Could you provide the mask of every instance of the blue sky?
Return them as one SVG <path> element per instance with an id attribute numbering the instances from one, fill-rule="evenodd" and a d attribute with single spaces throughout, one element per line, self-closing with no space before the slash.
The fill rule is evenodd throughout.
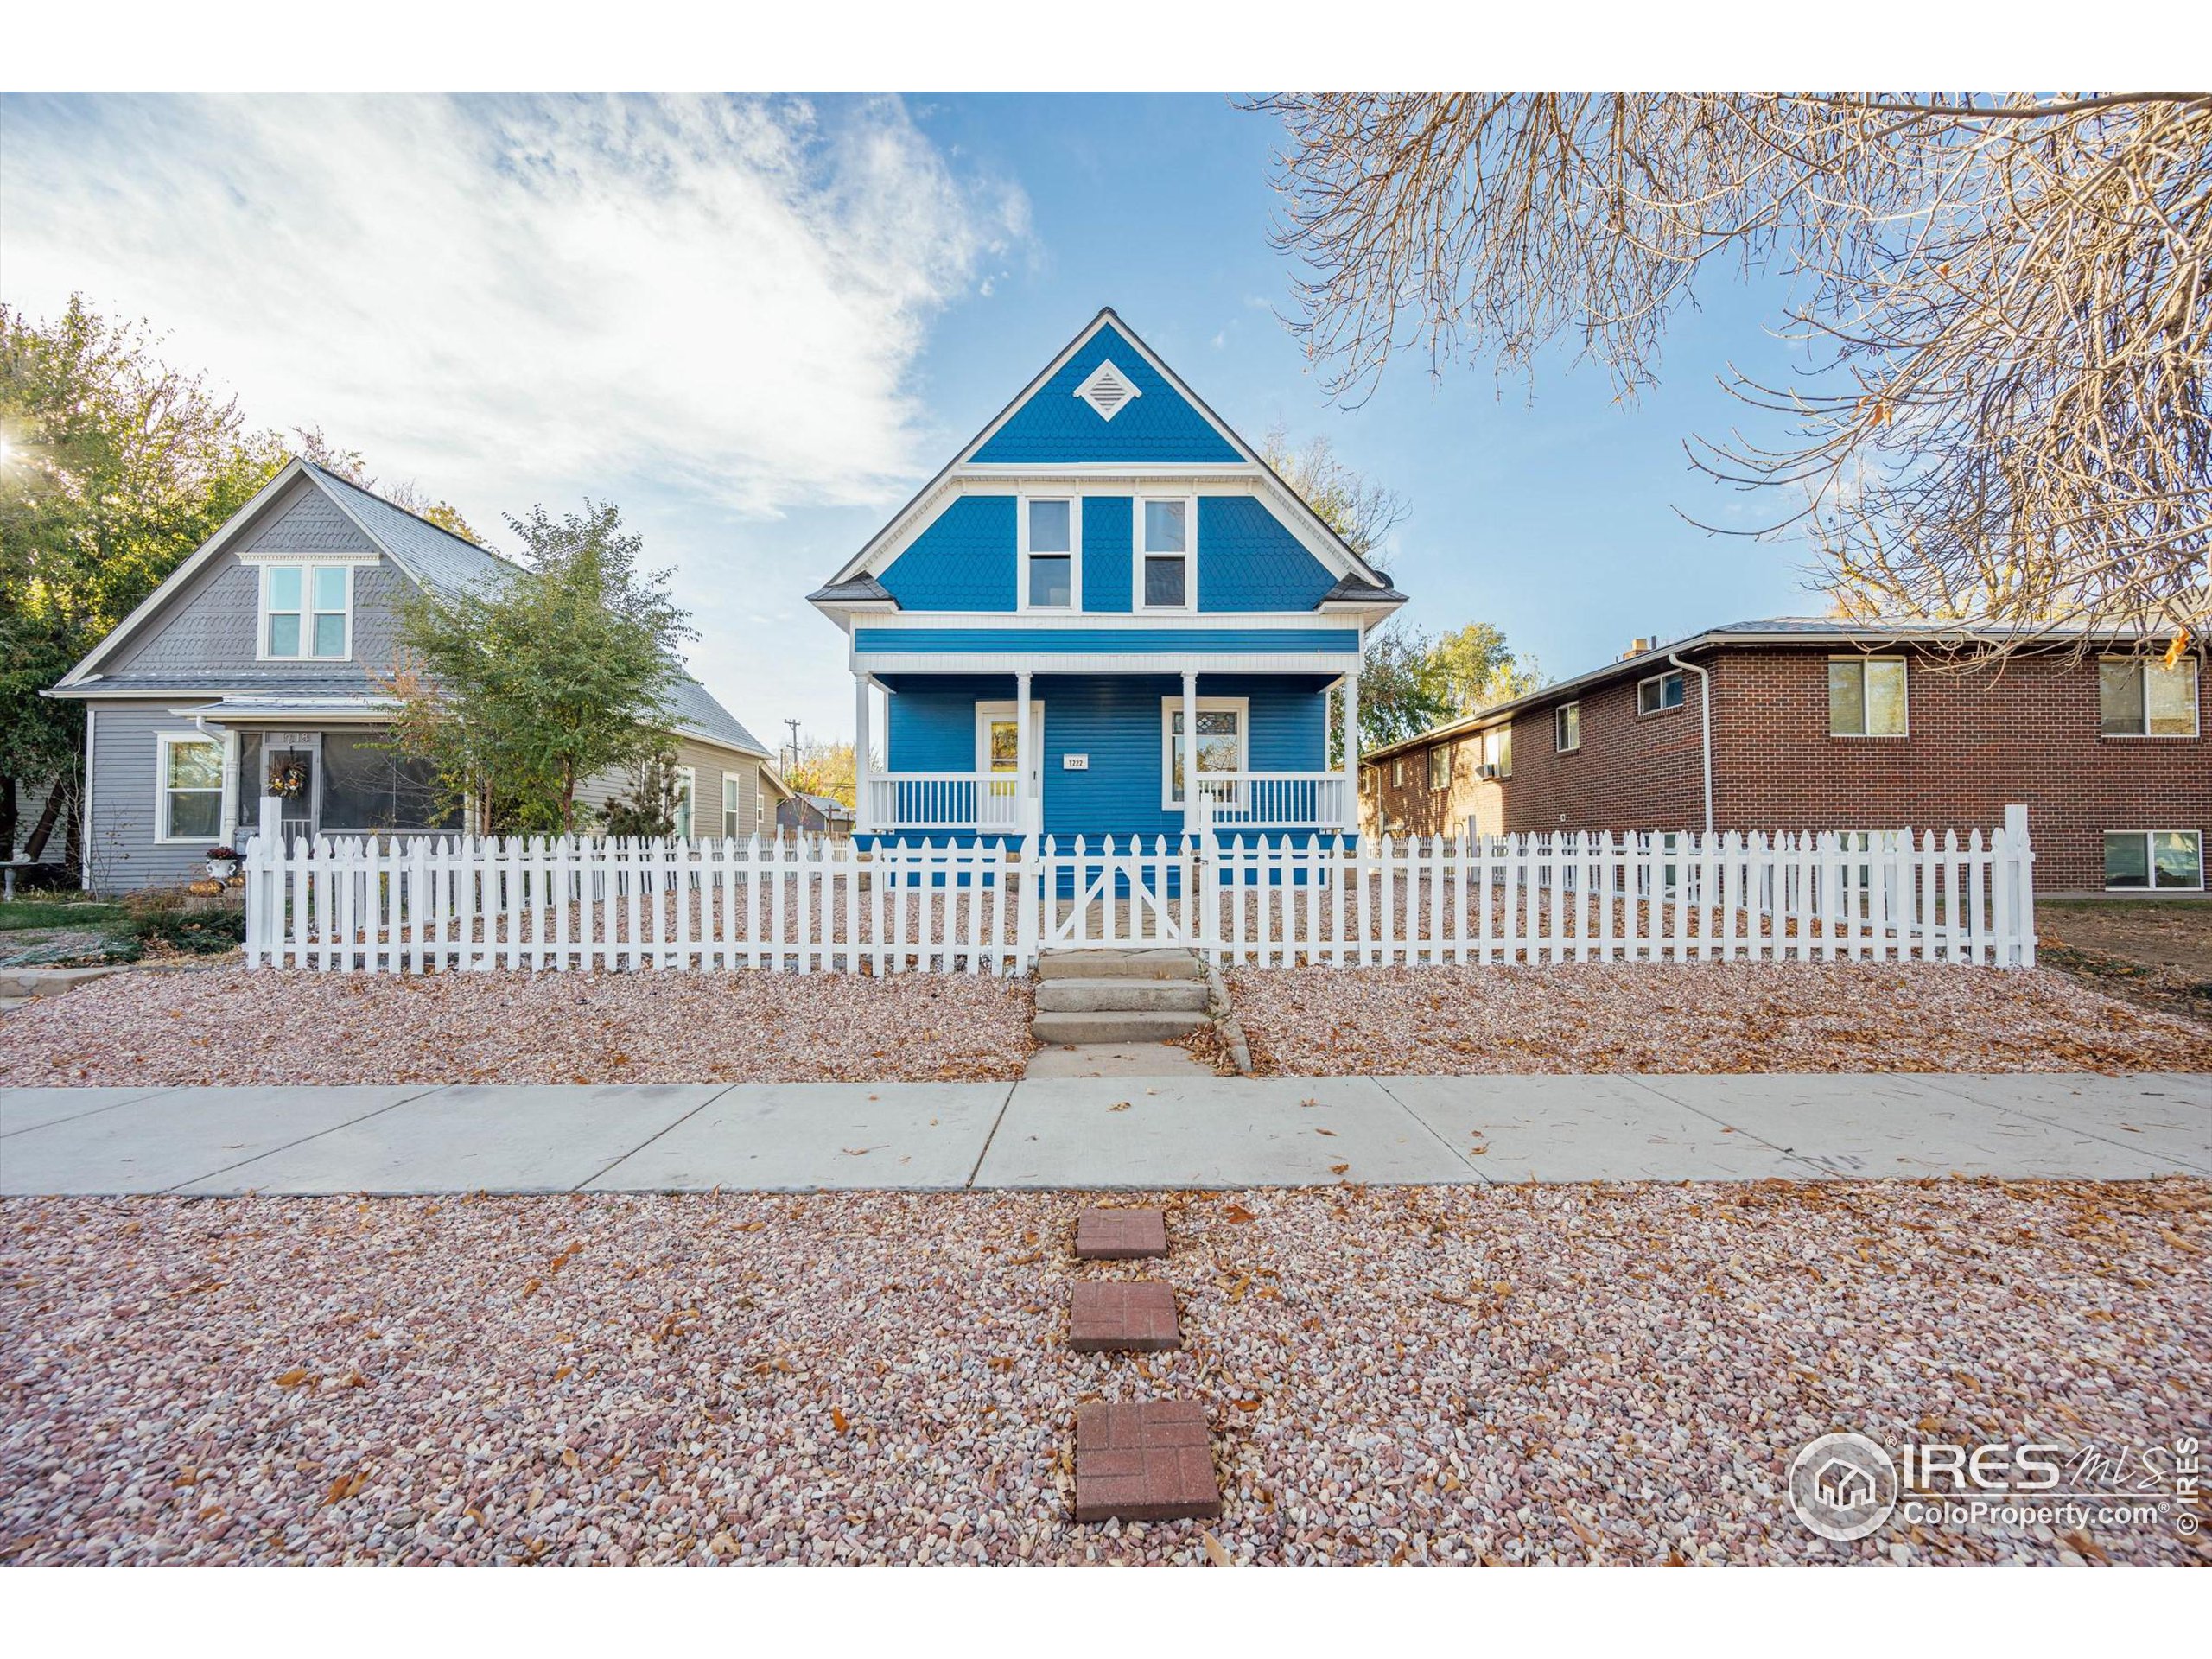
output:
<path id="1" fill-rule="evenodd" d="M 79 288 L 102 309 L 148 317 L 175 361 L 214 372 L 264 425 L 320 424 L 390 479 L 413 478 L 490 529 L 503 512 L 589 494 L 617 500 L 696 615 L 693 668 L 765 740 L 794 715 L 815 735 L 849 732 L 852 703 L 837 632 L 802 599 L 1106 302 L 1254 442 L 1273 426 L 1332 439 L 1343 458 L 1409 501 L 1387 563 L 1431 632 L 1487 619 L 1556 677 L 1604 661 L 1635 635 L 1808 608 L 1797 550 L 1694 530 L 1675 510 L 1748 524 L 1763 511 L 1687 471 L 1682 443 L 1745 418 L 1713 381 L 1730 362 L 1782 373 L 1775 287 L 1712 283 L 1669 335 L 1660 389 L 1624 406 L 1602 373 L 1544 364 L 1535 385 L 1401 359 L 1361 409 L 1332 407 L 1277 318 L 1290 268 L 1268 244 L 1275 123 L 1215 96 L 912 96 L 900 99 L 5 99 L 0 107 L 0 299 L 43 315 Z"/>

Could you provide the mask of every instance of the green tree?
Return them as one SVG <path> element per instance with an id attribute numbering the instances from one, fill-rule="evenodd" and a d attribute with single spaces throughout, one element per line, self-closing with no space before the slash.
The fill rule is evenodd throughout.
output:
<path id="1" fill-rule="evenodd" d="M 1503 632 L 1492 624 L 1477 621 L 1441 637 L 1429 650 L 1428 665 L 1437 694 L 1454 718 L 1535 690 L 1543 683 L 1535 658 L 1516 656 L 1510 648 Z"/>
<path id="2" fill-rule="evenodd" d="M 804 743 L 783 773 L 785 781 L 796 792 L 828 797 L 849 808 L 856 804 L 856 775 L 854 744 L 848 742 L 827 742 L 817 741 Z"/>
<path id="3" fill-rule="evenodd" d="M 41 696 L 281 468 L 285 454 L 273 434 L 249 429 L 234 402 L 157 358 L 145 324 L 110 321 L 74 295 L 60 317 L 42 322 L 0 304 L 0 850 L 41 852 L 59 823 L 76 861 L 76 781 L 81 775 L 85 721 L 80 709 Z M 19 838 L 19 790 L 58 783 L 44 814 Z"/>
<path id="4" fill-rule="evenodd" d="M 402 753 L 429 761 L 450 797 L 474 801 L 480 824 L 493 832 L 575 834 L 582 827 L 575 791 L 582 781 L 615 767 L 643 772 L 664 745 L 671 691 L 681 677 L 680 642 L 696 636 L 667 591 L 671 571 L 640 572 L 641 538 L 623 532 L 616 507 L 587 500 L 584 512 L 553 520 L 542 505 L 508 524 L 523 542 L 524 565 L 458 594 L 420 590 L 402 603 L 399 634 L 405 658 L 387 685 L 401 703 L 393 742 Z"/>

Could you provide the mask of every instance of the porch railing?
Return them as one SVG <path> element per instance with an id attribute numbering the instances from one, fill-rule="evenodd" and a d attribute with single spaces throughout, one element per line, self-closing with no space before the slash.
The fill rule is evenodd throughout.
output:
<path id="1" fill-rule="evenodd" d="M 876 833 L 901 830 L 975 829 L 1016 832 L 1020 827 L 1018 779 L 1008 773 L 897 773 L 869 779 L 868 808 L 861 829 Z"/>
<path id="2" fill-rule="evenodd" d="M 1339 772 L 1246 772 L 1199 774 L 1200 796 L 1209 804 L 1211 822 L 1216 828 L 1244 827 L 1342 829 L 1349 823 L 1345 779 Z"/>

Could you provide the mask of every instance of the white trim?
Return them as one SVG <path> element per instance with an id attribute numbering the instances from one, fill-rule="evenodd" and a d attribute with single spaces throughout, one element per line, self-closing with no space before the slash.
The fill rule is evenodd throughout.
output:
<path id="1" fill-rule="evenodd" d="M 1023 493 L 1016 494 L 1016 614 L 1056 616 L 1080 613 L 1084 607 L 1083 498 L 1077 493 Z M 1036 556 L 1066 556 L 1070 562 L 1071 602 L 1065 606 L 1033 606 L 1030 597 L 1029 562 L 1032 557 L 1030 514 L 1032 505 L 1041 502 L 1065 502 L 1069 511 L 1069 546 L 1064 554 L 1047 551 Z"/>
<path id="2" fill-rule="evenodd" d="M 2151 893 L 2200 892 L 2205 890 L 2204 868 L 2204 835 L 2202 830 L 2191 828 L 2173 829 L 2123 830 L 2106 830 L 2101 832 L 2101 864 L 2104 841 L 2120 836 L 2139 836 L 2143 839 L 2146 868 L 2146 881 L 2141 887 L 2113 886 L 2107 880 L 2101 890 L 2105 892 Z M 2159 887 L 2156 881 L 2156 862 L 2150 838 L 2162 835 L 2190 837 L 2196 842 L 2198 880 L 2193 887 Z"/>
<path id="3" fill-rule="evenodd" d="M 219 784 L 214 791 L 218 809 L 217 830 L 206 836 L 177 836 L 171 832 L 169 813 L 171 789 L 168 780 L 170 750 L 180 745 L 205 745 L 216 748 L 219 758 L 225 755 L 224 740 L 212 734 L 195 730 L 156 732 L 155 844 L 165 846 L 200 843 L 213 845 L 221 842 L 227 767 L 219 757 Z M 205 789 L 176 791 L 192 794 L 209 794 Z"/>
<path id="4" fill-rule="evenodd" d="M 80 890 L 91 892 L 92 863 L 86 850 L 92 845 L 92 810 L 96 771 L 95 722 L 96 707 L 88 702 L 86 708 L 86 753 L 85 770 L 79 806 L 79 837 Z M 66 847 L 67 823 L 62 825 Z"/>
<path id="5" fill-rule="evenodd" d="M 1833 741 L 1900 741 L 1911 736 L 1911 675 L 1909 657 L 1887 653 L 1864 653 L 1846 655 L 1831 652 L 1826 656 L 1822 687 L 1824 695 L 1829 698 L 1829 726 L 1827 735 Z M 1904 683 L 1904 726 L 1900 731 L 1876 733 L 1865 730 L 1856 733 L 1836 732 L 1834 728 L 1834 708 L 1827 675 L 1836 663 L 1852 663 L 1860 665 L 1859 719 L 1862 728 L 1870 724 L 1865 665 L 1874 663 L 1897 663 L 1902 671 Z"/>
<path id="6" fill-rule="evenodd" d="M 1120 412 L 1143 395 L 1131 377 L 1109 359 L 1103 359 L 1074 391 L 1072 395 L 1085 403 L 1104 422 L 1109 423 Z M 1099 385 L 1110 376 L 1121 395 L 1116 398 L 1103 402 Z"/>
<path id="7" fill-rule="evenodd" d="M 2178 661 L 2189 666 L 2190 677 L 2189 700 L 2192 727 L 2188 733 L 2153 733 L 2149 728 L 2151 718 L 2148 674 L 2152 667 L 2162 665 L 2153 658 L 2101 655 L 2098 659 L 2100 699 L 2098 720 L 2098 737 L 2120 741 L 2165 741 L 2190 740 L 2201 736 L 2202 671 L 2195 654 L 2185 652 Z M 2143 728 L 2134 732 L 2110 732 L 2104 729 L 2101 695 L 2102 671 L 2107 662 L 2131 663 L 2138 668 L 2139 699 L 2142 712 Z"/>
<path id="8" fill-rule="evenodd" d="M 1132 545 L 1131 594 L 1133 616 L 1188 615 L 1198 611 L 1198 496 L 1191 493 L 1140 489 L 1132 495 Z M 1151 606 L 1144 599 L 1145 561 L 1149 557 L 1179 557 L 1185 562 L 1185 602 L 1176 606 Z M 1146 508 L 1151 502 L 1180 500 L 1185 506 L 1184 547 L 1179 552 L 1147 550 L 1145 531 Z"/>
<path id="9" fill-rule="evenodd" d="M 1182 810 L 1186 803 L 1174 796 L 1175 716 L 1183 711 L 1185 699 L 1179 695 L 1161 697 L 1161 809 L 1171 811 Z M 1251 736 L 1249 697 L 1199 696 L 1195 699 L 1195 713 L 1201 717 L 1207 713 L 1235 713 L 1238 715 L 1237 764 L 1232 770 L 1238 773 L 1249 772 Z M 1192 739 L 1189 750 L 1195 756 L 1198 735 L 1194 728 L 1187 735 Z M 1199 768 L 1199 776 L 1207 775 Z"/>
<path id="10" fill-rule="evenodd" d="M 256 640 L 257 661 L 293 663 L 350 662 L 353 658 L 355 592 L 354 573 L 362 562 L 301 556 L 257 561 L 257 595 Z M 269 650 L 270 586 L 277 569 L 300 568 L 302 579 L 299 639 L 302 651 L 282 655 Z M 305 648 L 312 645 L 314 622 L 316 617 L 333 613 L 315 607 L 314 574 L 321 569 L 342 569 L 346 574 L 343 610 L 343 651 L 337 656 L 315 655 Z"/>
<path id="11" fill-rule="evenodd" d="M 255 548 L 239 551 L 235 556 L 240 563 L 250 566 L 296 563 L 348 564 L 359 567 L 373 566 L 382 563 L 385 556 L 374 549 L 347 550 L 305 550 L 275 548 Z"/>

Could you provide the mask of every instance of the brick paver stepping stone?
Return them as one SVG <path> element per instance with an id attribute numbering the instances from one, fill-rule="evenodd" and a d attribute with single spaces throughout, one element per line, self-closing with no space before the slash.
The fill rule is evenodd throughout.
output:
<path id="1" fill-rule="evenodd" d="M 1075 1519 L 1083 1522 L 1110 1520 L 1153 1521 L 1219 1517 L 1223 1508 L 1208 1444 L 1205 1408 L 1194 1401 L 1166 1401 L 1135 1404 L 1091 1404 L 1079 1408 L 1077 1418 Z"/>
<path id="2" fill-rule="evenodd" d="M 1167 1250 L 1163 1212 L 1152 1209 L 1115 1208 L 1111 1209 L 1087 1209 L 1078 1213 L 1076 1233 L 1076 1255 L 1084 1260 L 1128 1260 L 1166 1255 Z"/>
<path id="3" fill-rule="evenodd" d="M 1071 1296 L 1069 1346 L 1077 1351 L 1154 1351 L 1179 1349 L 1181 1341 L 1173 1287 L 1159 1282 L 1082 1281 L 1073 1285 Z"/>

